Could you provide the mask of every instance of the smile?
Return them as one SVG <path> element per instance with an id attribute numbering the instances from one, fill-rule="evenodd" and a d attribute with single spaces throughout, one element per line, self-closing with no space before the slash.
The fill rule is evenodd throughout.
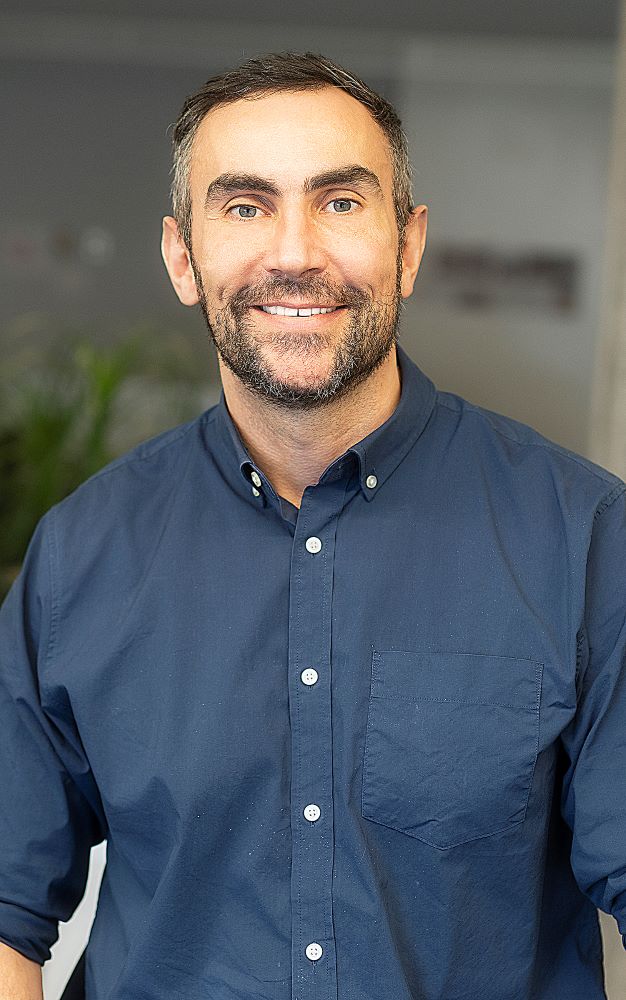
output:
<path id="1" fill-rule="evenodd" d="M 321 315 L 335 312 L 344 307 L 338 306 L 331 307 L 315 306 L 306 307 L 301 306 L 263 305 L 254 307 L 267 314 L 294 317 L 310 317 L 316 315 Z"/>

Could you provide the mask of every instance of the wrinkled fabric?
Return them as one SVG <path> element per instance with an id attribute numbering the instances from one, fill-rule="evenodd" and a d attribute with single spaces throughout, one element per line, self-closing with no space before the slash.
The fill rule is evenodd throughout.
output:
<path id="1" fill-rule="evenodd" d="M 613 915 L 626 935 L 626 486 L 618 478 L 520 424 L 436 389 L 400 347 L 401 401 L 388 421 L 333 462 L 296 508 L 277 494 L 244 448 L 223 399 L 196 420 L 143 444 L 92 478 L 41 519 L 22 569 L 0 613 L 0 940 L 41 964 L 84 893 L 91 846 L 107 839 L 107 862 L 86 956 L 86 1000 L 596 1000 L 605 996 L 597 907 Z"/>

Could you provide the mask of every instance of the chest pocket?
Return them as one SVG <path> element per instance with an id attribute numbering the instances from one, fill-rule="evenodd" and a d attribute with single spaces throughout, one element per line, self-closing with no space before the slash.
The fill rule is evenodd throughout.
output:
<path id="1" fill-rule="evenodd" d="M 538 751 L 540 694 L 543 665 L 538 662 L 510 657 L 456 653 L 428 653 L 390 650 L 373 652 L 370 699 L 365 744 L 362 793 L 362 815 L 369 820 L 382 824 L 442 850 L 509 830 L 524 821 Z"/>

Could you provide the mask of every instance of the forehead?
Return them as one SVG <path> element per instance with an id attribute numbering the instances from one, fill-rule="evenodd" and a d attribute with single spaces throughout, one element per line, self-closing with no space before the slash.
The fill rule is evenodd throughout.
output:
<path id="1" fill-rule="evenodd" d="M 392 172 L 390 148 L 385 135 L 364 105 L 339 88 L 327 86 L 317 90 L 277 92 L 252 99 L 241 100 L 213 109 L 202 120 L 193 143 L 191 161 L 191 184 L 193 192 L 224 172 L 247 172 L 276 179 L 284 189 L 299 187 L 304 178 L 341 166 L 357 163 L 374 171 L 380 179 L 383 191 L 391 196 Z"/>

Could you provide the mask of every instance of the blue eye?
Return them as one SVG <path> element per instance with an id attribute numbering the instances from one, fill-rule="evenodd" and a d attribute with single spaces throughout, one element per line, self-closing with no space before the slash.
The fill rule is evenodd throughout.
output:
<path id="1" fill-rule="evenodd" d="M 344 206 L 330 214 L 348 214 L 352 205 L 358 204 L 355 200 L 351 199 L 342 198 L 338 199 L 334 199 L 328 204 L 338 206 Z"/>
<path id="2" fill-rule="evenodd" d="M 256 215 L 249 213 L 255 213 L 260 210 L 255 206 L 241 204 L 233 206 L 229 209 L 229 213 L 233 212 L 237 212 L 240 219 L 251 219 L 256 218 Z"/>

